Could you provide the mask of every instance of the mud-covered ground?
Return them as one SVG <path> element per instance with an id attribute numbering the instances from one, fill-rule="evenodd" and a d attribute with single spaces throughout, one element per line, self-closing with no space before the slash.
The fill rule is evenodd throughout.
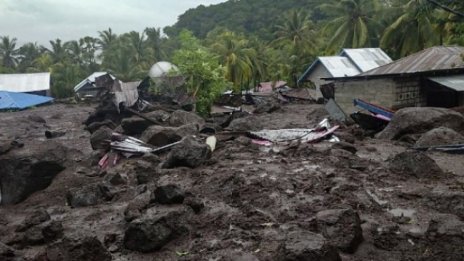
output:
<path id="1" fill-rule="evenodd" d="M 182 167 L 167 169 L 158 167 L 166 155 L 144 157 L 124 160 L 105 173 L 98 174 L 97 157 L 91 148 L 88 134 L 82 123 L 94 109 L 93 106 L 56 104 L 19 112 L 0 113 L 0 139 L 18 139 L 25 145 L 15 150 L 33 150 L 37 143 L 49 142 L 44 135 L 45 130 L 61 130 L 66 134 L 51 140 L 66 146 L 65 169 L 57 175 L 46 189 L 34 193 L 21 203 L 0 206 L 0 260 L 60 260 L 52 254 L 54 248 L 61 252 L 59 244 L 66 239 L 77 239 L 96 236 L 103 248 L 82 247 L 78 252 L 93 251 L 91 256 L 98 256 L 103 251 L 104 260 L 110 255 L 113 260 L 336 260 L 338 254 L 342 260 L 464 260 L 464 155 L 447 154 L 439 152 L 425 153 L 443 170 L 438 174 L 429 174 L 427 169 L 420 169 L 414 173 L 394 170 L 392 159 L 398 154 L 407 151 L 410 144 L 366 137 L 357 126 L 343 127 L 336 132 L 342 143 L 323 142 L 312 144 L 296 143 L 266 147 L 253 144 L 247 136 L 233 138 L 218 136 L 218 143 L 210 159 L 197 168 Z M 311 128 L 327 115 L 321 105 L 286 105 L 276 112 L 249 116 L 245 125 L 256 126 L 260 129 Z M 128 249 L 124 237 L 131 224 L 150 215 L 160 215 L 171 230 L 169 235 L 156 250 L 142 252 Z M 66 198 L 70 190 L 107 181 L 116 174 L 122 176 L 123 182 L 113 182 L 110 189 L 112 197 L 92 206 L 71 208 Z M 49 240 L 31 240 L 30 232 L 19 229 L 30 215 L 39 210 L 45 210 L 52 220 L 62 224 L 61 234 Z M 166 205 L 147 200 L 156 188 L 168 184 L 178 186 L 184 195 L 183 203 Z M 137 209 L 134 218 L 129 218 L 128 209 Z M 78 260 L 68 256 L 61 260 Z"/>

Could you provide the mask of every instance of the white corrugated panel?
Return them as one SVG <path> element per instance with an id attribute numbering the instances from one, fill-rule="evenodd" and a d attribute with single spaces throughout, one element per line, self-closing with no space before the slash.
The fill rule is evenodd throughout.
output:
<path id="1" fill-rule="evenodd" d="M 350 58 L 353 63 L 355 63 L 358 68 L 364 72 L 392 62 L 392 60 L 382 49 L 378 48 L 359 48 L 355 49 L 343 49 L 340 55 Z"/>
<path id="2" fill-rule="evenodd" d="M 47 73 L 37 73 L 15 74 L 0 74 L 0 91 L 21 92 L 31 92 L 49 90 L 50 88 L 50 73 L 46 72 Z"/>
<path id="3" fill-rule="evenodd" d="M 76 92 L 80 89 L 88 84 L 92 84 L 94 83 L 96 78 L 101 76 L 107 74 L 107 72 L 95 72 L 89 76 L 74 87 L 74 91 Z M 112 78 L 115 79 L 115 77 L 111 75 Z"/>
<path id="4" fill-rule="evenodd" d="M 353 76 L 359 74 L 360 72 L 356 67 L 356 66 L 351 63 L 348 58 L 339 56 L 330 56 L 328 57 L 319 57 L 319 60 L 329 72 L 332 76 L 333 77 L 338 77 Z"/>

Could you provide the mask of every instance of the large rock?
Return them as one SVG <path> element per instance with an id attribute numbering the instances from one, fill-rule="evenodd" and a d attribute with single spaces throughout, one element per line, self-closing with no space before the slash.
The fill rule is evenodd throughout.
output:
<path id="1" fill-rule="evenodd" d="M 188 124 L 196 124 L 200 128 L 205 124 L 205 120 L 201 117 L 194 113 L 189 112 L 181 110 L 176 110 L 178 111 L 173 112 L 170 117 L 169 121 L 169 125 L 177 127 Z"/>
<path id="2" fill-rule="evenodd" d="M 91 145 L 94 150 L 100 149 L 104 150 L 108 150 L 110 148 L 110 144 L 111 138 L 113 131 L 112 129 L 106 126 L 102 126 L 91 135 L 90 140 Z"/>
<path id="3" fill-rule="evenodd" d="M 150 192 L 146 192 L 137 196 L 132 200 L 129 203 L 126 208 L 124 212 L 124 217 L 127 222 L 129 222 L 140 217 L 142 215 L 142 211 L 150 204 L 151 194 Z"/>
<path id="4" fill-rule="evenodd" d="M 416 147 L 436 146 L 440 145 L 459 144 L 464 143 L 464 136 L 449 128 L 444 127 L 440 127 L 431 130 L 422 135 L 420 139 L 416 143 Z"/>
<path id="5" fill-rule="evenodd" d="M 21 202 L 34 192 L 45 189 L 49 186 L 56 175 L 65 169 L 64 163 L 66 159 L 67 151 L 65 147 L 58 143 L 48 141 L 30 147 L 14 150 L 0 157 L 0 187 L 2 204 L 13 204 Z"/>
<path id="6" fill-rule="evenodd" d="M 111 255 L 108 251 L 99 240 L 95 237 L 84 237 L 86 238 L 75 239 L 71 239 L 67 238 L 53 245 L 48 247 L 46 251 L 46 255 L 47 261 L 79 261 L 83 260 L 90 261 L 111 261 L 112 259 Z"/>
<path id="7" fill-rule="evenodd" d="M 359 245 L 363 240 L 361 224 L 359 216 L 353 209 L 334 209 L 330 210 L 319 211 L 316 216 L 318 228 L 322 233 L 322 235 L 330 241 L 332 245 L 336 246 L 342 251 L 350 253 L 354 253 Z"/>
<path id="8" fill-rule="evenodd" d="M 154 124 L 144 119 L 137 116 L 133 116 L 133 117 L 123 119 L 121 122 L 121 125 L 123 129 L 125 134 L 130 135 L 137 135 L 142 133 L 150 126 Z"/>
<path id="9" fill-rule="evenodd" d="M 178 127 L 168 127 L 155 125 L 148 128 L 142 135 L 141 140 L 152 145 L 159 147 L 167 145 L 176 142 L 180 140 L 184 137 L 188 135 L 192 135 L 198 132 L 198 127 L 194 124 L 188 124 Z"/>
<path id="10" fill-rule="evenodd" d="M 393 157 L 389 162 L 389 169 L 394 172 L 418 178 L 426 178 L 439 177 L 445 175 L 441 168 L 437 165 L 435 161 L 428 156 L 424 152 L 412 151 L 407 151 L 398 154 Z"/>
<path id="11" fill-rule="evenodd" d="M 22 241 L 23 245 L 39 245 L 51 242 L 60 238 L 63 234 L 63 227 L 61 221 L 50 221 L 30 228 L 24 233 L 24 237 Z"/>
<path id="12" fill-rule="evenodd" d="M 455 191 L 436 189 L 427 194 L 425 200 L 425 204 L 443 213 L 447 213 L 454 214 L 464 220 L 464 192 L 460 191 Z"/>
<path id="13" fill-rule="evenodd" d="M 429 224 L 426 234 L 427 240 L 427 245 L 426 247 L 428 251 L 424 254 L 424 260 L 464 260 L 464 223 L 457 217 L 453 215 L 443 214 L 438 215 L 433 217 Z"/>
<path id="14" fill-rule="evenodd" d="M 151 112 L 145 113 L 145 116 L 159 123 L 159 124 L 163 124 L 169 121 L 170 115 L 168 112 L 161 110 L 156 110 Z"/>
<path id="15" fill-rule="evenodd" d="M 115 123 L 112 121 L 108 119 L 100 122 L 94 122 L 90 124 L 86 127 L 86 131 L 87 130 L 91 133 L 93 133 L 102 127 L 105 126 L 111 129 L 115 129 L 117 127 Z"/>
<path id="16" fill-rule="evenodd" d="M 157 187 L 154 192 L 155 199 L 154 200 L 159 203 L 162 204 L 182 204 L 184 200 L 185 196 L 184 193 L 177 185 L 173 184 L 167 184 L 169 185 L 165 185 Z"/>
<path id="17" fill-rule="evenodd" d="M 42 223 L 47 221 L 50 220 L 50 216 L 46 210 L 44 209 L 39 209 L 26 216 L 26 217 L 16 230 L 17 231 L 21 232 L 26 230 L 31 227 Z"/>
<path id="18" fill-rule="evenodd" d="M 384 130 L 377 135 L 378 138 L 385 139 L 400 139 L 402 136 L 410 134 L 421 134 L 438 127 L 446 127 L 460 132 L 464 130 L 464 116 L 457 112 L 443 108 L 421 107 L 412 107 L 398 110 L 395 114 L 392 120 Z"/>
<path id="19" fill-rule="evenodd" d="M 326 239 L 322 235 L 306 231 L 295 231 L 289 233 L 286 238 L 285 242 L 282 243 L 279 250 L 279 255 L 275 260 L 288 261 L 318 260 L 323 261 L 340 261 L 341 259 L 336 248 L 330 245 Z"/>
<path id="20" fill-rule="evenodd" d="M 163 168 L 170 168 L 181 167 L 181 166 L 194 168 L 199 166 L 203 164 L 207 160 L 211 157 L 211 150 L 209 146 L 204 143 L 200 143 L 192 137 L 185 137 L 181 143 L 173 147 L 168 155 L 166 160 L 163 164 Z"/>
<path id="21" fill-rule="evenodd" d="M 83 207 L 96 205 L 101 203 L 105 200 L 111 200 L 112 196 L 107 187 L 107 185 L 100 184 L 91 184 L 83 186 L 84 187 L 73 188 L 69 190 L 66 196 L 68 204 L 72 207 Z"/>
<path id="22" fill-rule="evenodd" d="M 151 209 L 142 217 L 131 222 L 125 231 L 124 240 L 124 245 L 127 249 L 144 253 L 156 251 L 160 249 L 170 241 L 179 236 L 188 232 L 188 228 L 185 224 L 185 221 L 188 220 L 187 210 L 183 207 L 166 208 L 158 207 L 155 209 Z"/>
<path id="23" fill-rule="evenodd" d="M 257 119 L 257 117 L 251 116 L 248 117 L 233 119 L 232 121 L 227 128 L 233 131 L 258 131 L 263 129 L 263 126 L 260 120 Z"/>

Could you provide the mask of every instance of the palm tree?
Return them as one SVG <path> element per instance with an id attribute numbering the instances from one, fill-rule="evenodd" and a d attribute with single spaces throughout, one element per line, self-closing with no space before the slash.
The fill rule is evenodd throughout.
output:
<path id="1" fill-rule="evenodd" d="M 18 61 L 17 57 L 18 51 L 16 48 L 16 43 L 17 39 L 15 38 L 10 39 L 9 36 L 2 36 L 4 37 L 0 37 L 0 56 L 2 63 L 3 66 L 7 68 L 14 68 L 16 65 Z"/>
<path id="2" fill-rule="evenodd" d="M 425 48 L 439 43 L 439 38 L 434 31 L 432 17 L 432 12 L 434 11 L 434 7 L 426 0 L 408 0 L 410 1 L 403 6 L 404 13 L 399 16 L 389 27 L 387 27 L 381 39 L 381 47 L 385 48 L 389 48 L 392 52 L 401 57 L 416 52 Z"/>
<path id="3" fill-rule="evenodd" d="M 48 51 L 50 54 L 52 58 L 54 63 L 57 63 L 62 62 L 68 58 L 68 55 L 66 51 L 65 47 L 60 39 L 56 39 L 56 40 L 52 41 L 54 40 L 49 41 L 52 48 L 49 50 Z"/>
<path id="4" fill-rule="evenodd" d="M 115 34 L 113 32 L 111 28 L 108 28 L 108 30 L 100 31 L 98 32 L 100 39 L 98 39 L 98 43 L 100 48 L 104 51 L 110 48 L 115 41 L 117 40 L 118 36 Z"/>
<path id="5" fill-rule="evenodd" d="M 291 44 L 297 52 L 306 49 L 313 49 L 315 42 L 316 36 L 314 26 L 309 19 L 306 13 L 302 11 L 298 11 L 294 10 L 289 14 L 281 25 L 276 26 L 276 30 L 275 34 L 276 38 L 272 44 L 276 46 L 281 46 Z"/>
<path id="6" fill-rule="evenodd" d="M 144 31 L 147 36 L 147 42 L 149 46 L 153 50 L 154 54 L 155 61 L 160 61 L 165 56 L 161 49 L 162 38 L 161 35 L 161 29 L 159 28 L 146 28 Z"/>
<path id="7" fill-rule="evenodd" d="M 21 72 L 26 72 L 32 70 L 33 70 L 34 64 L 34 60 L 38 58 L 43 52 L 43 48 L 42 46 L 38 46 L 37 43 L 26 43 L 18 49 L 18 61 L 19 59 L 18 67 L 18 71 Z"/>
<path id="8" fill-rule="evenodd" d="M 325 14 L 332 18 L 323 29 L 323 31 L 329 38 L 327 49 L 329 52 L 333 52 L 337 51 L 341 48 L 353 48 L 366 47 L 372 44 L 371 39 L 377 39 L 377 34 L 376 29 L 378 28 L 378 24 L 376 21 L 376 16 L 378 13 L 380 5 L 378 0 L 341 0 L 339 1 L 331 1 L 330 3 L 322 4 L 320 7 Z"/>
<path id="9" fill-rule="evenodd" d="M 217 41 L 211 45 L 211 50 L 218 55 L 220 63 L 225 67 L 226 71 L 225 78 L 234 84 L 235 91 L 239 91 L 245 83 L 249 84 L 252 79 L 253 71 L 253 60 L 256 55 L 256 51 L 248 47 L 248 41 L 232 32 L 224 32 L 223 34 L 219 35 Z"/>

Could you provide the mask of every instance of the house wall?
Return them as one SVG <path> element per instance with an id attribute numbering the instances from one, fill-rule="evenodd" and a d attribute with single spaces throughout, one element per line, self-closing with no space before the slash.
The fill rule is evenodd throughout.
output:
<path id="1" fill-rule="evenodd" d="M 339 81 L 335 82 L 335 100 L 344 111 L 349 114 L 359 110 L 358 108 L 354 107 L 353 102 L 354 98 L 358 98 L 366 101 L 386 108 L 397 109 L 405 107 L 418 106 L 426 106 L 426 95 L 421 86 L 419 79 L 415 78 L 385 78 L 383 79 L 375 79 Z"/>
<path id="2" fill-rule="evenodd" d="M 394 107 L 396 100 L 396 83 L 391 79 L 372 79 L 368 80 L 353 80 L 342 82 L 335 82 L 335 100 L 345 113 L 350 114 L 360 109 L 354 107 L 353 102 L 354 98 L 358 98 L 374 104 L 389 108 Z"/>
<path id="3" fill-rule="evenodd" d="M 309 89 L 311 90 L 310 95 L 316 99 L 322 98 L 322 94 L 320 91 L 320 86 L 328 83 L 332 81 L 327 81 L 320 78 L 325 78 L 332 77 L 326 68 L 319 63 L 318 63 L 311 73 L 307 78 L 307 80 L 311 81 L 315 85 L 315 89 Z"/>

